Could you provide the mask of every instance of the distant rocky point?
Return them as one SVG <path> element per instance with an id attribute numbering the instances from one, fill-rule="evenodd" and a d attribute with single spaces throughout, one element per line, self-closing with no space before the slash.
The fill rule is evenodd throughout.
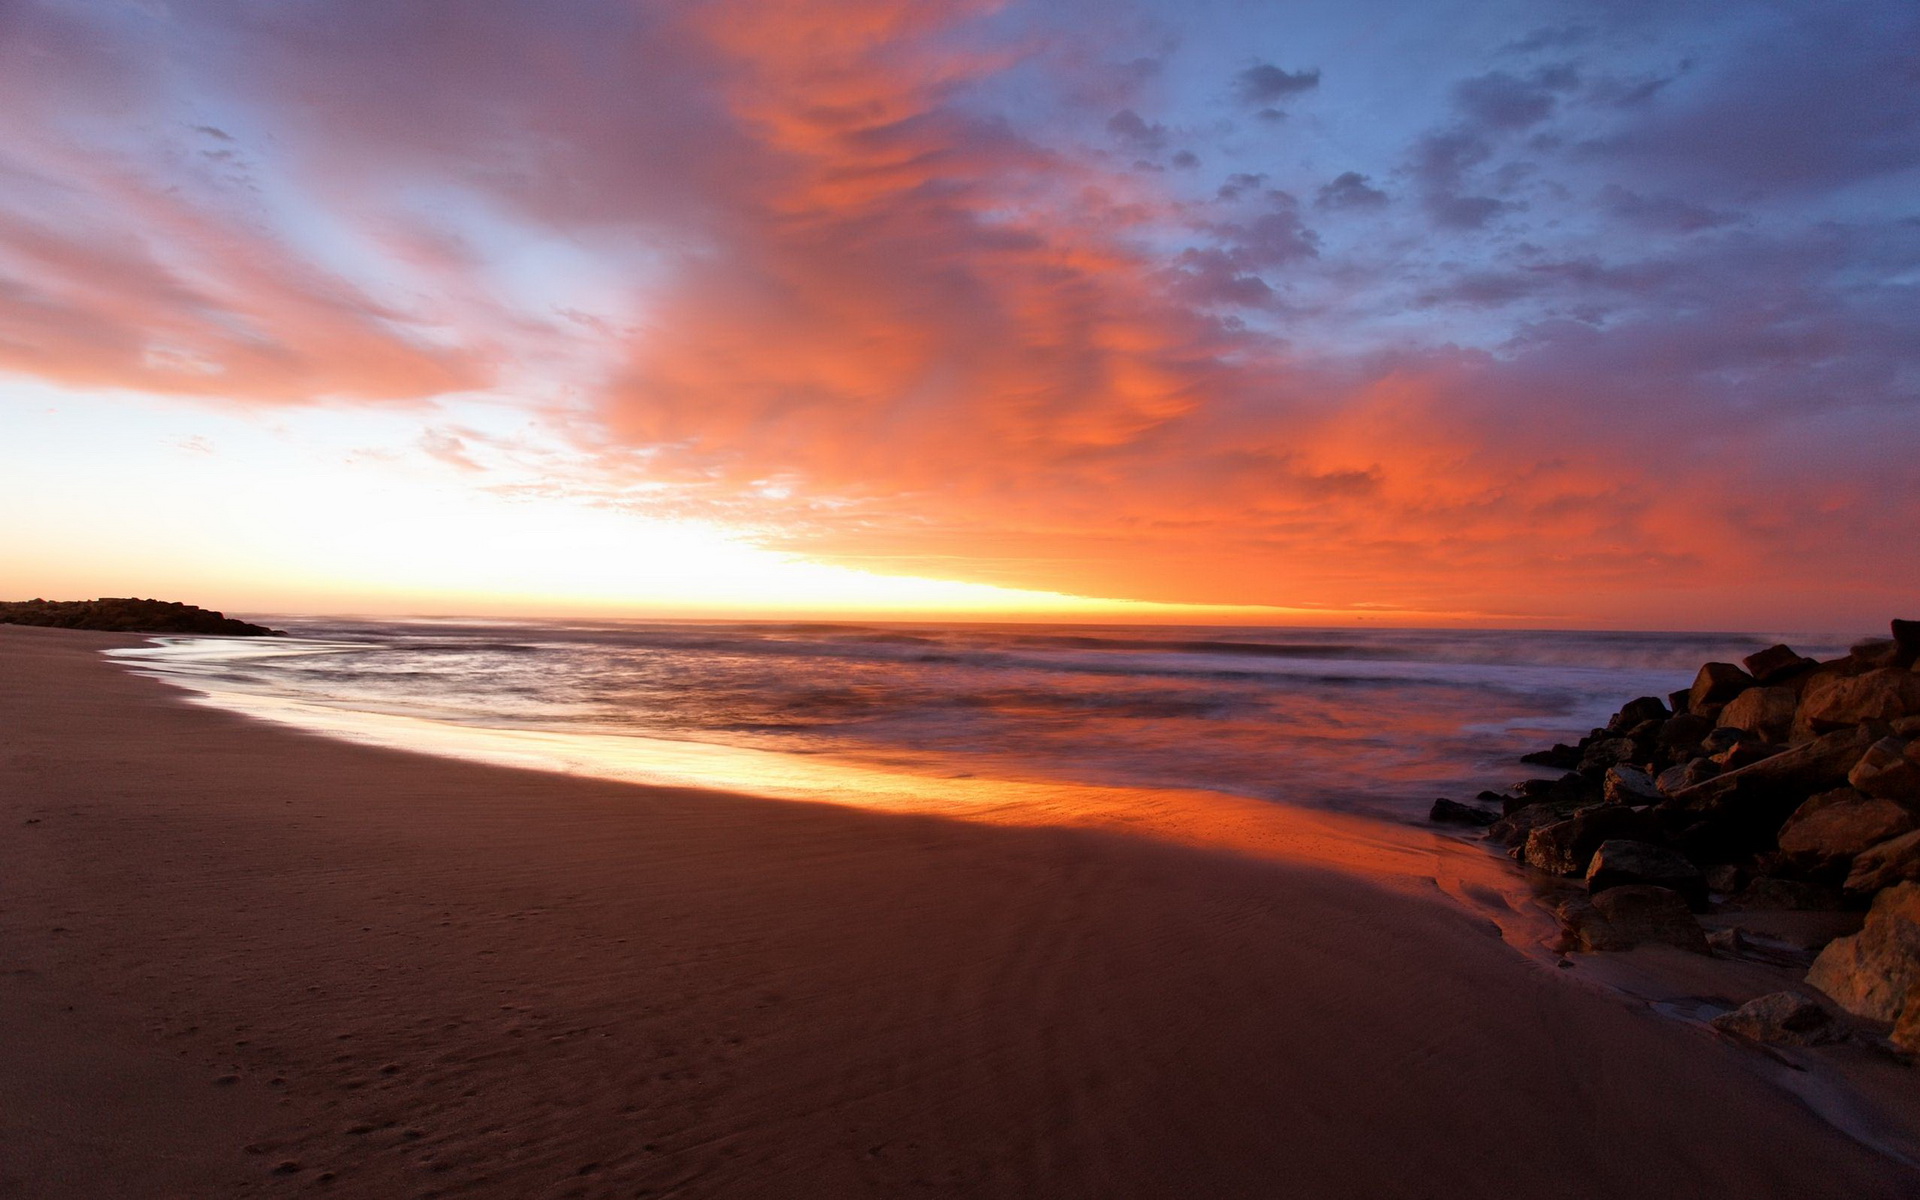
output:
<path id="1" fill-rule="evenodd" d="M 173 633 L 255 637 L 262 636 L 284 636 L 284 632 L 226 617 L 222 613 L 180 603 L 136 598 L 101 598 L 81 601 L 49 601 L 41 599 L 15 602 L 0 602 L 0 624 L 9 624 L 103 631 Z"/>

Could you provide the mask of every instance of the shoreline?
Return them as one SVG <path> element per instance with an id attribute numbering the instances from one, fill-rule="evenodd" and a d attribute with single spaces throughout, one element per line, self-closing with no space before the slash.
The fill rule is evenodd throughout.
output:
<path id="1" fill-rule="evenodd" d="M 326 1185 L 337 1195 L 892 1195 L 917 1188 L 961 1195 L 1374 1195 L 1419 1190 L 1465 1195 L 1902 1195 L 1920 1175 L 1874 1154 L 1764 1082 L 1755 1055 L 1543 969 L 1387 862 L 1329 856 L 1327 828 L 1265 826 L 1258 858 L 1232 823 L 1190 824 L 1187 846 L 1099 827 L 974 822 L 541 774 L 329 741 L 192 704 L 168 685 L 109 666 L 95 651 L 140 639 L 0 628 L 3 872 L 15 897 L 0 918 L 16 982 L 0 1004 L 25 1053 L 5 1069 L 0 1182 L 38 1196 L 282 1195 Z M 1666 954 L 1637 951 L 1626 960 L 1653 975 L 1675 969 Z"/>

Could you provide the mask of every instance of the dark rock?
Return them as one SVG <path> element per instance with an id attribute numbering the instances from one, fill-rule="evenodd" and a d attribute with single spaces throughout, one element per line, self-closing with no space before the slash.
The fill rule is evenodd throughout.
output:
<path id="1" fill-rule="evenodd" d="M 1920 806 L 1920 742 L 1888 737 L 1874 743 L 1849 773 L 1848 780 L 1851 785 L 1866 795 Z"/>
<path id="2" fill-rule="evenodd" d="M 1710 662 L 1702 666 L 1689 692 L 1688 711 L 1705 715 L 1710 706 L 1724 705 L 1755 684 L 1754 678 L 1739 667 L 1726 663 Z"/>
<path id="3" fill-rule="evenodd" d="M 1579 765 L 1582 753 L 1580 747 L 1557 743 L 1549 750 L 1534 752 L 1521 756 L 1520 761 L 1527 764 L 1546 766 L 1564 770 L 1571 770 Z"/>
<path id="4" fill-rule="evenodd" d="M 1743 740 L 1712 756 L 1709 760 L 1723 772 L 1735 770 L 1761 761 L 1779 753 L 1782 747 L 1757 740 Z"/>
<path id="5" fill-rule="evenodd" d="M 1534 803 L 1525 806 L 1506 816 L 1489 827 L 1488 836 L 1491 840 L 1510 846 L 1524 844 L 1533 829 L 1568 819 L 1570 812 L 1566 807 L 1545 803 Z"/>
<path id="6" fill-rule="evenodd" d="M 1629 702 L 1611 718 L 1606 728 L 1608 732 L 1618 734 L 1628 733 L 1644 723 L 1652 721 L 1663 721 L 1671 715 L 1667 705 L 1657 697 L 1643 696 Z"/>
<path id="7" fill-rule="evenodd" d="M 1655 804 L 1664 799 L 1664 795 L 1644 770 L 1628 765 L 1617 765 L 1608 769 L 1603 782 L 1603 799 L 1608 804 L 1629 806 Z"/>
<path id="8" fill-rule="evenodd" d="M 1716 810 L 1732 804 L 1758 809 L 1761 819 L 1771 815 L 1773 829 L 1809 794 L 1839 785 L 1877 738 L 1867 729 L 1847 729 L 1830 733 L 1810 742 L 1796 745 L 1747 766 L 1732 770 L 1673 794 L 1672 803 L 1694 810 Z"/>
<path id="9" fill-rule="evenodd" d="M 1702 741 L 1711 733 L 1715 726 L 1713 721 L 1705 717 L 1683 712 L 1672 718 L 1663 725 L 1656 739 L 1656 746 L 1674 761 L 1682 761 L 1695 756 Z"/>
<path id="10" fill-rule="evenodd" d="M 1816 795 L 1797 808 L 1780 830 L 1778 840 L 1781 851 L 1789 858 L 1817 872 L 1843 871 L 1860 852 L 1919 827 L 1920 822 L 1907 808 L 1891 800 L 1866 796 L 1848 786 Z"/>
<path id="11" fill-rule="evenodd" d="M 1920 621 L 1896 619 L 1891 620 L 1891 634 L 1901 656 L 1910 664 L 1920 660 Z"/>
<path id="12" fill-rule="evenodd" d="M 1721 774 L 1722 769 L 1720 765 L 1705 758 L 1695 758 L 1687 762 L 1664 770 L 1655 780 L 1656 788 L 1666 797 Z"/>
<path id="13" fill-rule="evenodd" d="M 1744 668 L 1762 685 L 1770 684 L 1818 666 L 1817 662 L 1794 651 L 1784 644 L 1777 644 L 1767 649 L 1746 657 L 1743 661 Z"/>
<path id="14" fill-rule="evenodd" d="M 1822 675 L 1817 677 L 1802 696 L 1794 723 L 1796 733 L 1821 733 L 1876 721 L 1886 723 L 1920 712 L 1920 672 L 1887 667 L 1852 676 Z"/>
<path id="15" fill-rule="evenodd" d="M 1806 1046 L 1823 1044 L 1840 1040 L 1844 1035 L 1825 1008 L 1807 997 L 1784 991 L 1762 996 L 1748 1002 L 1737 1009 L 1714 1019 L 1712 1023 L 1716 1029 L 1756 1041 Z"/>
<path id="16" fill-rule="evenodd" d="M 1489 826 L 1500 819 L 1500 814 L 1492 810 L 1460 803 L 1444 797 L 1435 801 L 1431 809 L 1429 819 L 1437 823 L 1450 823 L 1477 826 Z"/>
<path id="17" fill-rule="evenodd" d="M 124 632 L 154 632 L 230 636 L 285 636 L 279 631 L 226 617 L 220 613 L 181 603 L 133 598 L 103 598 L 86 601 L 46 601 L 0 602 L 0 624 L 7 624 Z"/>
<path id="18" fill-rule="evenodd" d="M 1668 699 L 1669 706 L 1674 714 L 1679 715 L 1689 712 L 1690 698 L 1690 689 L 1682 689 L 1669 694 Z"/>
<path id="19" fill-rule="evenodd" d="M 1707 933 L 1707 943 L 1714 952 L 1735 958 L 1747 950 L 1748 944 L 1739 928 L 1725 928 Z"/>
<path id="20" fill-rule="evenodd" d="M 1849 657 L 1871 669 L 1905 667 L 1906 663 L 1901 662 L 1901 651 L 1898 643 L 1892 639 L 1880 638 L 1869 638 L 1859 641 L 1850 647 Z"/>
<path id="21" fill-rule="evenodd" d="M 1703 736 L 1699 746 L 1700 755 L 1709 757 L 1720 754 L 1731 748 L 1744 742 L 1751 742 L 1755 740 L 1751 734 L 1743 730 L 1717 726 Z"/>
<path id="22" fill-rule="evenodd" d="M 1870 847 L 1855 857 L 1844 885 L 1846 892 L 1857 894 L 1870 894 L 1894 884 L 1920 878 L 1920 830 L 1915 830 Z"/>
<path id="23" fill-rule="evenodd" d="M 1841 897 L 1831 889 L 1802 881 L 1771 876 L 1762 876 L 1753 879 L 1726 903 L 1729 910 L 1822 912 L 1835 911 L 1842 907 Z"/>
<path id="24" fill-rule="evenodd" d="M 1586 746 L 1578 767 L 1581 772 L 1598 775 L 1617 763 L 1632 762 L 1639 754 L 1639 748 L 1632 739 L 1623 737 L 1597 739 Z"/>
<path id="25" fill-rule="evenodd" d="M 1586 871 L 1586 880 L 1590 894 L 1624 886 L 1649 885 L 1668 889 L 1683 896 L 1696 907 L 1704 907 L 1707 895 L 1706 880 L 1698 868 L 1679 853 L 1665 847 L 1630 839 L 1606 840 L 1595 849 Z"/>
<path id="26" fill-rule="evenodd" d="M 1688 910 L 1684 898 L 1665 888 L 1638 885 L 1613 888 L 1592 897 L 1573 897 L 1561 903 L 1556 910 L 1574 947 L 1587 951 L 1627 950 L 1638 944 L 1654 943 L 1671 945 L 1700 954 L 1710 953 L 1703 930 Z"/>
<path id="27" fill-rule="evenodd" d="M 1794 722 L 1797 705 L 1796 696 L 1790 687 L 1762 686 L 1748 689 L 1727 704 L 1718 716 L 1719 726 L 1750 732 L 1769 742 L 1785 741 Z"/>
<path id="28" fill-rule="evenodd" d="M 1525 843 L 1523 861 L 1536 869 L 1562 875 L 1583 875 L 1596 850 L 1611 839 L 1660 836 L 1658 823 L 1650 814 L 1619 806 L 1608 806 L 1585 810 L 1564 821 L 1538 826 L 1530 831 Z"/>
<path id="29" fill-rule="evenodd" d="M 1719 864 L 1705 869 L 1703 873 L 1709 892 L 1729 896 L 1740 891 L 1746 880 L 1746 871 L 1737 864 Z"/>
<path id="30" fill-rule="evenodd" d="M 1893 1022 L 1903 1015 L 1909 994 L 1920 982 L 1920 885 L 1907 881 L 1878 894 L 1859 934 L 1835 939 L 1816 959 L 1806 979 L 1848 1011 L 1871 1020 Z"/>
<path id="31" fill-rule="evenodd" d="M 1889 1039 L 1894 1045 L 1910 1053 L 1920 1053 L 1920 984 L 1916 984 L 1908 992 L 1901 1015 L 1897 1018 Z"/>

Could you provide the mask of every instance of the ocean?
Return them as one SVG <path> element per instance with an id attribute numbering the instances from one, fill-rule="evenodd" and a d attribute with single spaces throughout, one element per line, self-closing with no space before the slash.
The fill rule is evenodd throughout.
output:
<path id="1" fill-rule="evenodd" d="M 1703 660 L 1734 661 L 1779 639 L 1757 634 L 914 623 L 388 620 L 266 618 L 292 635 L 272 640 L 166 637 L 115 658 L 195 692 L 203 702 L 309 730 L 383 745 L 618 778 L 812 799 L 872 801 L 897 793 L 992 795 L 989 789 L 1062 787 L 1195 790 L 1407 821 L 1421 821 L 1437 795 L 1465 799 L 1539 772 L 1517 763 L 1519 754 L 1583 734 L 1632 697 L 1683 688 Z M 1795 647 L 1825 657 L 1845 647 L 1804 638 Z"/>

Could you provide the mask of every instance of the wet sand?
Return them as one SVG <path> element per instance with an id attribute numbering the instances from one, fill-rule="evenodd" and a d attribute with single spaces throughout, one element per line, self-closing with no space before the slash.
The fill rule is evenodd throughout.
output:
<path id="1" fill-rule="evenodd" d="M 138 639 L 0 626 L 0 1028 L 0 1194 L 36 1197 L 1083 1196 L 1896 1196 L 1920 1194 L 1920 1176 L 1842 1134 L 1764 1078 L 1753 1054 L 1605 992 L 1572 985 L 1502 940 L 1486 915 L 1331 852 L 1321 823 L 1231 854 L 1199 830 L 1175 843 L 1098 828 L 986 823 L 581 779 L 344 744 L 189 704 L 178 691 L 105 663 L 96 651 Z"/>

